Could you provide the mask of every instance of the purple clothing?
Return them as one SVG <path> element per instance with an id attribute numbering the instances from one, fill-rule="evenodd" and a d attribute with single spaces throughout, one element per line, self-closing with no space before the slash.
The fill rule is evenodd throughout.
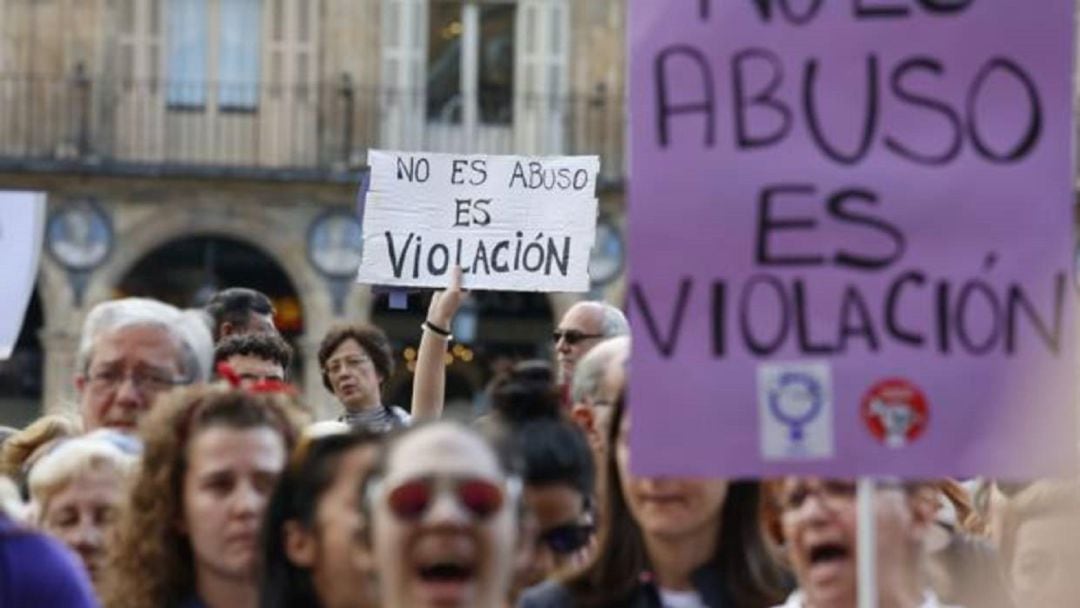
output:
<path id="1" fill-rule="evenodd" d="M 95 608 L 99 606 L 87 573 L 78 558 L 61 543 L 49 537 L 18 526 L 5 515 L 0 514 L 0 606 L 7 607 L 47 606 L 61 608 Z"/>

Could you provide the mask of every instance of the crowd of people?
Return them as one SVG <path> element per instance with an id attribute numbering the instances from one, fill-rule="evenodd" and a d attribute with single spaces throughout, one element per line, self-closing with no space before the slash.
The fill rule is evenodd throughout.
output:
<path id="1" fill-rule="evenodd" d="M 635 475 L 629 436 L 634 407 L 629 385 L 630 328 L 620 309 L 601 302 L 581 301 L 567 311 L 553 333 L 556 361 L 523 361 L 491 387 L 489 409 L 471 421 L 444 417 L 445 363 L 452 321 L 464 298 L 458 273 L 449 288 L 433 295 L 421 332 L 411 404 L 386 404 L 382 390 L 395 365 L 390 343 L 380 328 L 366 324 L 338 325 L 324 336 L 317 352 L 323 384 L 342 407 L 337 419 L 319 420 L 288 383 L 292 350 L 274 327 L 272 303 L 257 291 L 234 287 L 218 293 L 204 310 L 183 311 L 161 302 L 133 297 L 99 304 L 87 316 L 76 355 L 77 416 L 46 415 L 21 429 L 6 429 L 0 448 L 0 606 L 275 608 L 279 607 L 656 608 L 853 608 L 857 597 L 856 485 L 850 480 L 793 477 L 767 480 L 652 478 Z M 1080 605 L 1080 485 L 1072 481 L 940 480 L 879 480 L 874 494 L 878 607 L 892 608 L 953 606 L 1039 608 Z"/>

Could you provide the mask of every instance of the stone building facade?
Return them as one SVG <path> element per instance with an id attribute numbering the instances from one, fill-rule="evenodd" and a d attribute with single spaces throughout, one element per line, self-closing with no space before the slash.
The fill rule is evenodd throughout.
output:
<path id="1" fill-rule="evenodd" d="M 319 220 L 352 212 L 368 148 L 433 149 L 461 152 L 601 155 L 601 210 L 616 245 L 623 226 L 625 0 L 0 0 L 0 188 L 47 191 L 51 220 L 75 209 L 100 215 L 106 228 L 89 236 L 107 234 L 108 254 L 81 267 L 55 253 L 60 242 L 47 243 L 37 290 L 42 408 L 61 411 L 73 400 L 74 355 L 81 321 L 92 305 L 124 293 L 140 263 L 166 246 L 200 238 L 236 242 L 258 253 L 286 279 L 302 313 L 302 329 L 293 338 L 303 364 L 301 383 L 310 401 L 331 412 L 314 358 L 318 341 L 330 325 L 341 320 L 370 320 L 376 316 L 376 299 L 367 288 L 328 275 L 312 255 Z M 548 298 L 546 323 L 517 337 L 532 343 L 546 335 L 555 319 L 580 295 L 554 294 Z M 621 302 L 624 282 L 618 272 L 591 295 Z M 391 335 L 407 344 L 416 327 L 391 323 Z M 62 233 L 50 223 L 49 240 Z M 162 286 L 170 277 L 149 277 Z"/>

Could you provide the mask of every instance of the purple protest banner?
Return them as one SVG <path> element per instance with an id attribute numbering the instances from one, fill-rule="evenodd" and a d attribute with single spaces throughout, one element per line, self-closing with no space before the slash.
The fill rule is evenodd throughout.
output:
<path id="1" fill-rule="evenodd" d="M 984 2 L 932 0 L 752 2 L 630 0 L 631 63 L 630 308 L 634 337 L 630 395 L 634 468 L 645 474 L 768 476 L 782 474 L 934 476 L 1027 476 L 1069 472 L 1077 463 L 1075 294 L 1072 279 L 1073 232 L 1072 1 Z"/>

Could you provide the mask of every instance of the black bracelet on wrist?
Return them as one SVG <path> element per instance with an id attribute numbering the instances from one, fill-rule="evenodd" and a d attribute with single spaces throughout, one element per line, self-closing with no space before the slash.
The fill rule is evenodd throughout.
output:
<path id="1" fill-rule="evenodd" d="M 445 329 L 436 325 L 429 320 L 424 320 L 423 327 L 443 337 L 448 338 L 451 336 L 451 332 L 447 329 Z"/>

